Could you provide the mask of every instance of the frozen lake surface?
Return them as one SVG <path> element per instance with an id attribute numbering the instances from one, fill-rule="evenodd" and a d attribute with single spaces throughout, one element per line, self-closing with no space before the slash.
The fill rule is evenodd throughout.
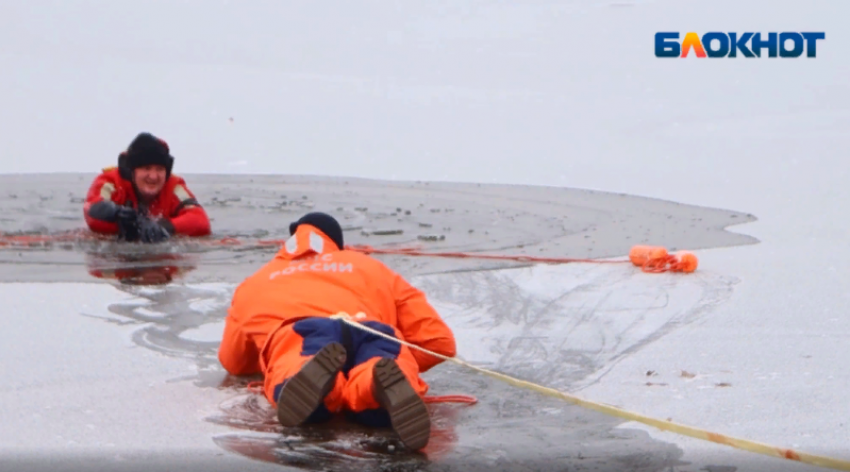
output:
<path id="1" fill-rule="evenodd" d="M 149 130 L 169 140 L 177 167 L 212 216 L 216 237 L 283 238 L 289 221 L 314 208 L 333 212 L 345 224 L 347 242 L 380 246 L 417 243 L 428 249 L 567 257 L 623 257 L 634 243 L 694 250 L 701 260 L 695 274 L 645 274 L 628 265 L 533 265 L 511 262 L 379 256 L 425 290 L 457 333 L 462 358 L 599 402 L 729 435 L 848 460 L 848 284 L 850 96 L 846 2 L 734 1 L 506 1 L 298 4 L 275 2 L 44 1 L 0 5 L 0 234 L 61 234 L 82 228 L 81 200 L 96 171 L 111 164 L 138 131 Z M 281 435 L 263 402 L 221 371 L 214 356 L 224 311 L 234 285 L 273 255 L 274 248 L 181 243 L 155 249 L 124 247 L 79 237 L 68 242 L 0 248 L 1 314 L 0 357 L 7 380 L 0 390 L 0 468 L 18 470 L 195 468 L 209 470 L 345 469 L 424 470 L 639 470 L 644 471 L 823 470 L 668 433 L 584 410 L 446 365 L 427 375 L 435 392 L 477 395 L 478 405 L 434 405 L 436 435 L 428 458 L 377 454 L 387 442 L 349 427 Z M 736 32 L 825 31 L 816 58 L 659 59 L 652 55 L 657 31 Z M 173 283 L 150 288 L 118 283 L 115 276 L 156 282 L 168 272 Z M 366 236 L 376 230 L 403 231 L 392 236 Z"/>

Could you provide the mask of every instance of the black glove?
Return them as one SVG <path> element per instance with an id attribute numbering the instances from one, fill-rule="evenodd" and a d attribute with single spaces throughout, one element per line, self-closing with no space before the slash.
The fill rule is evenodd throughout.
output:
<path id="1" fill-rule="evenodd" d="M 116 211 L 115 214 L 116 221 L 121 222 L 128 222 L 135 221 L 138 217 L 138 212 L 134 208 L 125 206 L 119 206 Z"/>
<path id="2" fill-rule="evenodd" d="M 115 212 L 115 220 L 117 224 L 119 232 L 119 240 L 134 242 L 139 240 L 140 236 L 138 224 L 139 214 L 133 207 L 119 206 Z"/>
<path id="3" fill-rule="evenodd" d="M 158 243 L 169 239 L 172 235 L 173 227 L 167 220 L 153 220 L 145 216 L 140 216 L 138 219 L 138 227 L 140 239 L 143 243 Z"/>
<path id="4" fill-rule="evenodd" d="M 129 221 L 135 220 L 136 216 L 136 210 L 131 207 L 121 206 L 114 202 L 101 200 L 95 203 L 89 208 L 88 213 L 89 216 L 95 219 L 108 222 L 116 222 L 123 219 Z"/>

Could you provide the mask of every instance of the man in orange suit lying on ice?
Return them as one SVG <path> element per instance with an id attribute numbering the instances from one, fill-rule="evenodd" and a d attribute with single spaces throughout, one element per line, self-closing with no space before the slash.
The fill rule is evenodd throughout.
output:
<path id="1" fill-rule="evenodd" d="M 237 286 L 226 320 L 219 356 L 221 364 L 233 375 L 264 374 L 264 396 L 276 407 L 279 421 L 284 427 L 328 420 L 333 414 L 346 412 L 354 421 L 374 427 L 392 427 L 408 448 L 418 450 L 426 447 L 430 434 L 430 417 L 422 399 L 429 387 L 418 375 L 440 363 L 441 359 L 353 327 L 331 316 L 341 312 L 360 315 L 357 321 L 370 328 L 452 358 L 457 350 L 453 333 L 426 299 L 424 294 L 378 260 L 359 252 L 344 249 L 342 228 L 334 218 L 324 213 L 309 213 L 290 225 L 291 236 L 273 259 Z"/>

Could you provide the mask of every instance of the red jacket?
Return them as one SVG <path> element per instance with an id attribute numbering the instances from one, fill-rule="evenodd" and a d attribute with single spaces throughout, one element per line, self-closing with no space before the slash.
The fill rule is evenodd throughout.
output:
<path id="1" fill-rule="evenodd" d="M 208 216 L 187 186 L 183 178 L 171 174 L 156 199 L 149 204 L 148 211 L 152 218 L 162 218 L 169 221 L 177 234 L 189 236 L 205 236 L 211 234 L 211 226 Z M 138 209 L 138 200 L 132 183 L 122 178 L 117 167 L 111 167 L 104 170 L 94 181 L 89 189 L 84 206 L 84 217 L 89 228 L 96 233 L 118 234 L 117 223 L 96 219 L 89 214 L 92 206 L 101 201 L 110 201 Z"/>

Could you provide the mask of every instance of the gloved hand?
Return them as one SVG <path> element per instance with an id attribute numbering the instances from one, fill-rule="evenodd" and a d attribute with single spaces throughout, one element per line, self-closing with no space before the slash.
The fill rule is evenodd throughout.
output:
<path id="1" fill-rule="evenodd" d="M 115 212 L 115 220 L 118 226 L 119 232 L 119 240 L 122 240 L 132 242 L 138 241 L 140 236 L 138 224 L 139 214 L 134 208 L 125 206 L 119 206 Z"/>
<path id="2" fill-rule="evenodd" d="M 116 209 L 115 214 L 116 220 L 119 222 L 124 222 L 135 221 L 138 216 L 138 212 L 134 208 L 125 206 L 120 206 Z"/>
<path id="3" fill-rule="evenodd" d="M 171 233 L 168 227 L 171 225 L 166 223 L 167 220 L 154 220 L 146 216 L 139 216 L 138 221 L 138 225 L 140 240 L 144 243 L 158 243 L 167 240 L 171 237 Z"/>

